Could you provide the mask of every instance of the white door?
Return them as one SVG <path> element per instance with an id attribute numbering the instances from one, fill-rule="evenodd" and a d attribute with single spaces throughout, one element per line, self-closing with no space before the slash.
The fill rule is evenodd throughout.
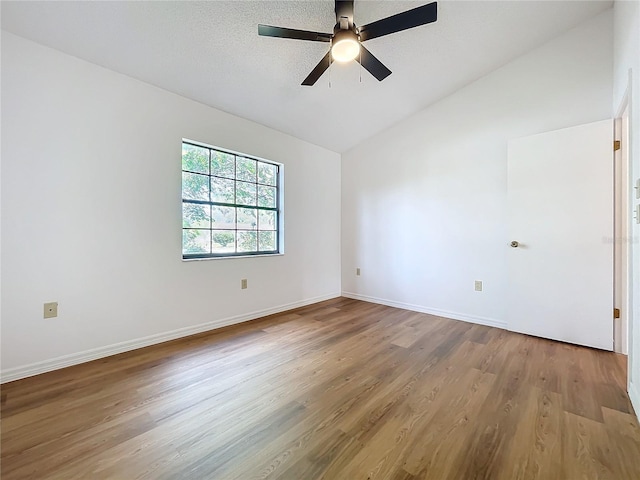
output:
<path id="1" fill-rule="evenodd" d="M 508 146 L 508 194 L 509 242 L 519 242 L 516 247 L 507 242 L 509 271 L 509 295 L 507 309 L 508 328 L 513 331 L 612 351 L 613 343 L 613 120 L 597 122 L 512 140 Z"/>

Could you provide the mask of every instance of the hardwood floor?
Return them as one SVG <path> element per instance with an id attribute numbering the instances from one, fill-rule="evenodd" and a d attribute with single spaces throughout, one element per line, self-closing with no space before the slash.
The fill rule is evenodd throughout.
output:
<path id="1" fill-rule="evenodd" d="M 383 479 L 398 480 L 429 479 L 532 479 L 555 480 L 591 479 L 640 480 L 640 429 L 625 391 L 625 360 L 617 355 L 394 308 L 340 298 L 230 328 L 159 345 L 2 385 L 1 479 L 230 479 L 331 480 Z"/>

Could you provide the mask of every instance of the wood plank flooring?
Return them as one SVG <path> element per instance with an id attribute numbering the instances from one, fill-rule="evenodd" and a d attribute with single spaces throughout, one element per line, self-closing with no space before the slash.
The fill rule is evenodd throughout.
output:
<path id="1" fill-rule="evenodd" d="M 625 357 L 501 330 L 343 298 L 339 298 L 248 323 L 147 348 L 2 385 L 1 479 L 196 479 L 347 480 L 370 479 L 409 480 L 533 479 L 552 480 L 595 479 L 640 480 L 640 428 L 625 391 Z"/>

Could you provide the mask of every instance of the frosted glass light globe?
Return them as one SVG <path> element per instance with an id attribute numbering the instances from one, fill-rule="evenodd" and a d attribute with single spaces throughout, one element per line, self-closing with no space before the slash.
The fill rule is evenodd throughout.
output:
<path id="1" fill-rule="evenodd" d="M 359 42 L 355 39 L 351 38 L 343 38 L 334 43 L 331 50 L 333 59 L 339 62 L 346 62 L 350 61 L 354 59 L 358 56 L 360 50 L 360 46 Z"/>

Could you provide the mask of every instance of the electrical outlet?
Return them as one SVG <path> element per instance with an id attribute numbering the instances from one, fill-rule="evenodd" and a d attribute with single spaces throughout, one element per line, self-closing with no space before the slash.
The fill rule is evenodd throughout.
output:
<path id="1" fill-rule="evenodd" d="M 360 268 L 356 268 L 356 275 L 359 276 L 360 276 L 361 272 L 360 273 Z"/>
<path id="2" fill-rule="evenodd" d="M 482 281 L 475 280 L 475 291 L 481 291 L 483 290 L 483 286 Z"/>
<path id="3" fill-rule="evenodd" d="M 53 318 L 57 317 L 58 303 L 56 302 L 49 302 L 44 304 L 44 317 L 45 319 L 49 318 Z"/>
<path id="4" fill-rule="evenodd" d="M 248 287 L 247 279 L 242 279 L 241 282 L 241 289 L 247 289 Z"/>

